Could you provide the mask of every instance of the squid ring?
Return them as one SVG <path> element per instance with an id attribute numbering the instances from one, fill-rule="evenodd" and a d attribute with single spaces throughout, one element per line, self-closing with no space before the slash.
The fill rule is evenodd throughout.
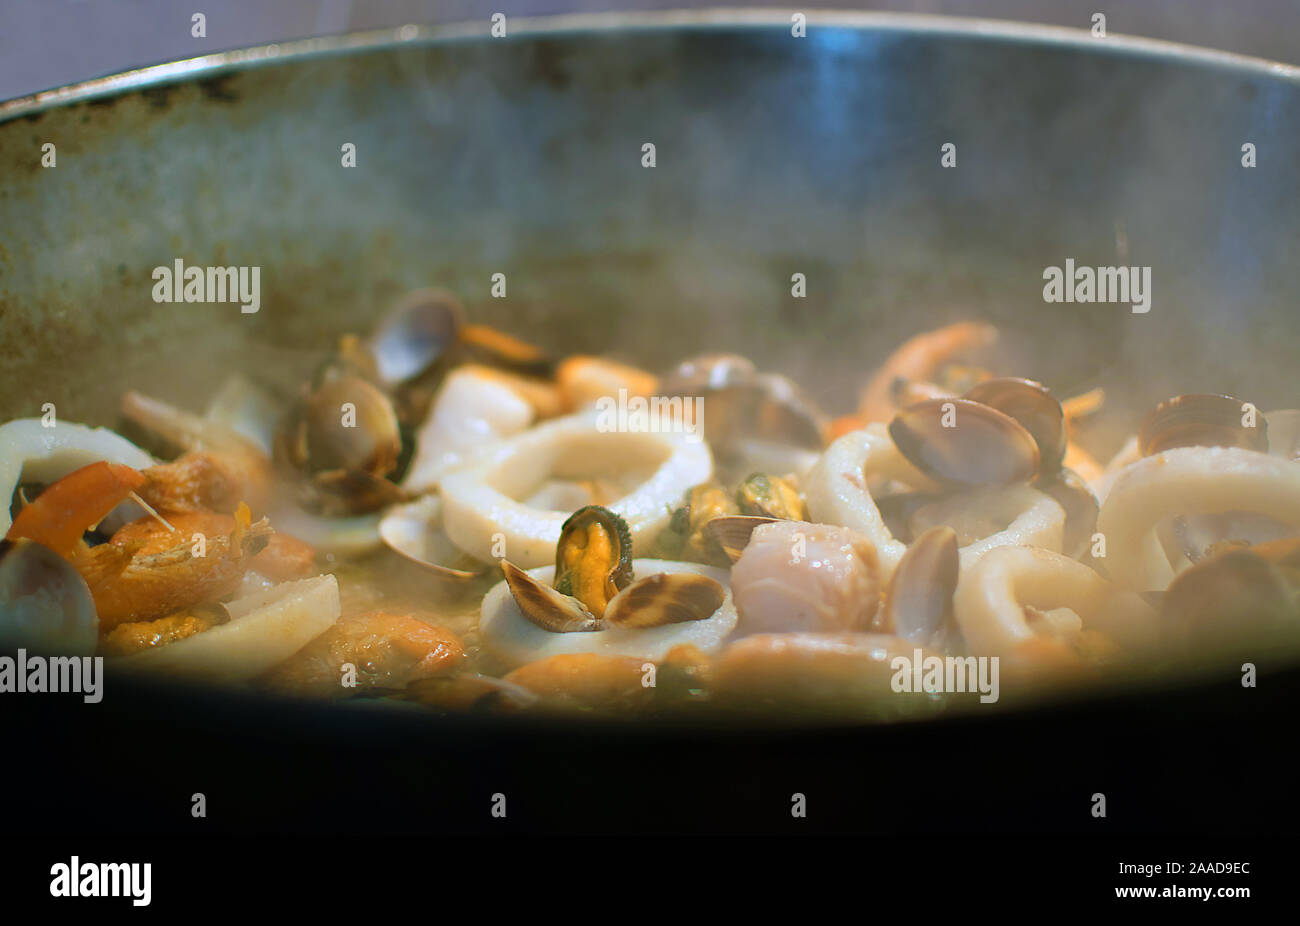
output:
<path id="1" fill-rule="evenodd" d="M 1087 566 L 1060 553 L 1024 546 L 1011 546 L 989 551 L 961 579 L 954 597 L 954 615 L 971 654 L 1007 657 L 1032 651 L 1025 645 L 1040 642 L 1041 636 L 1028 622 L 1026 606 L 1045 611 L 1068 608 L 1078 620 L 1072 621 L 1057 614 L 1056 625 L 1101 631 L 1126 648 L 1143 648 L 1156 642 L 1158 631 L 1156 612 L 1137 594 L 1121 589 Z"/>
<path id="2" fill-rule="evenodd" d="M 1174 571 L 1157 538 L 1155 529 L 1163 519 L 1176 515 L 1196 515 L 1238 511 L 1262 514 L 1300 530 L 1300 467 L 1294 462 L 1239 447 L 1179 447 L 1148 457 L 1128 466 L 1116 479 L 1099 511 L 1097 530 L 1105 537 L 1107 547 L 1106 568 L 1113 582 L 1132 591 L 1163 591 L 1173 579 Z"/>
<path id="3" fill-rule="evenodd" d="M 487 592 L 482 604 L 479 631 L 484 647 L 495 656 L 515 666 L 561 654 L 592 653 L 610 656 L 626 656 L 658 662 L 676 645 L 691 644 L 706 653 L 717 650 L 736 626 L 738 615 L 729 588 L 718 609 L 708 618 L 644 628 L 611 628 L 587 632 L 555 633 L 539 627 L 522 614 L 505 580 Z M 645 576 L 661 573 L 695 573 L 714 579 L 727 588 L 727 571 L 693 563 L 636 558 L 632 563 L 636 574 Z M 548 586 L 554 578 L 554 565 L 528 569 L 528 575 Z"/>
<path id="4" fill-rule="evenodd" d="M 808 477 L 806 500 L 812 520 L 849 527 L 862 533 L 876 545 L 882 579 L 890 577 L 907 548 L 888 529 L 868 489 L 868 480 L 877 477 L 902 482 L 922 491 L 937 491 L 938 485 L 907 461 L 895 446 L 883 423 L 844 435 L 831 444 Z M 1059 551 L 1062 543 L 1065 514 L 1058 502 L 1043 493 L 1025 486 L 980 488 L 939 504 L 946 508 L 953 505 L 962 517 L 991 516 L 1010 523 L 1003 529 L 961 548 L 961 565 L 966 569 L 991 549 L 1016 544 L 1030 544 Z"/>
<path id="5" fill-rule="evenodd" d="M 671 424 L 665 419 L 662 431 L 602 431 L 598 412 L 584 412 L 547 422 L 502 442 L 487 452 L 482 461 L 446 474 L 442 481 L 443 523 L 446 534 L 461 550 L 487 562 L 502 554 L 498 542 L 503 539 L 507 558 L 525 569 L 553 561 L 562 525 L 570 513 L 534 507 L 519 501 L 550 476 L 568 473 L 613 471 L 651 461 L 659 463 L 652 475 L 629 494 L 606 506 L 626 520 L 635 547 L 648 548 L 667 524 L 673 510 L 687 491 L 710 478 L 714 462 L 706 444 L 684 433 L 666 430 Z"/>
<path id="6" fill-rule="evenodd" d="M 289 658 L 330 627 L 340 615 L 339 585 L 333 575 L 326 575 L 286 582 L 230 603 L 227 607 L 231 621 L 170 644 L 119 658 L 117 665 L 131 670 L 216 679 L 243 681 L 257 676 Z"/>
<path id="7" fill-rule="evenodd" d="M 71 422 L 58 421 L 51 427 L 45 427 L 40 419 L 30 418 L 11 421 L 0 426 L 0 528 L 0 537 L 11 527 L 10 500 L 22 479 L 50 483 L 86 465 L 103 461 L 127 465 L 135 469 L 145 469 L 155 464 L 148 453 L 106 428 L 94 428 Z"/>

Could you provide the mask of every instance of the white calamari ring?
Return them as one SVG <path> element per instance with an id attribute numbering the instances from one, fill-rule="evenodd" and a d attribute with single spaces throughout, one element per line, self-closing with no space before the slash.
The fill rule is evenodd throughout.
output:
<path id="1" fill-rule="evenodd" d="M 1244 512 L 1260 514 L 1293 527 L 1300 535 L 1300 467 L 1297 463 L 1255 451 L 1233 447 L 1181 447 L 1150 456 L 1126 467 L 1114 482 L 1099 512 L 1097 529 L 1106 539 L 1105 569 L 1114 582 L 1132 591 L 1156 591 L 1166 589 L 1175 573 L 1156 536 L 1156 527 L 1170 516 Z"/>
<path id="2" fill-rule="evenodd" d="M 243 681 L 259 675 L 293 655 L 332 625 L 340 614 L 339 587 L 334 576 L 328 574 L 280 584 L 235 601 L 226 606 L 232 618 L 229 622 L 169 644 L 118 659 L 116 664 L 129 669 L 222 681 Z"/>
<path id="3" fill-rule="evenodd" d="M 727 589 L 723 602 L 710 618 L 646 628 L 612 628 L 599 631 L 560 633 L 545 630 L 524 617 L 504 579 L 492 588 L 483 600 L 479 625 L 479 633 L 484 647 L 496 657 L 514 666 L 562 654 L 592 653 L 660 661 L 674 645 L 693 644 L 706 653 L 716 651 L 735 627 L 738 617 L 725 570 L 694 563 L 637 558 L 632 564 L 637 580 L 659 573 L 693 573 L 713 578 Z M 529 575 L 548 586 L 554 578 L 554 565 L 527 570 Z"/>
<path id="4" fill-rule="evenodd" d="M 533 507 L 521 501 L 553 476 L 616 473 L 632 465 L 658 464 L 652 475 L 632 492 L 607 506 L 627 522 L 635 549 L 650 547 L 688 490 L 710 478 L 714 464 L 706 443 L 686 433 L 670 431 L 614 431 L 601 428 L 599 412 L 587 411 L 543 423 L 488 450 L 483 460 L 445 475 L 441 486 L 444 530 L 453 543 L 471 555 L 490 563 L 502 553 L 498 541 L 504 539 L 504 557 L 524 569 L 553 561 L 561 527 L 571 513 Z"/>
<path id="5" fill-rule="evenodd" d="M 890 577 L 908 547 L 891 534 L 869 492 L 868 481 L 876 477 L 904 483 L 919 491 L 938 491 L 940 486 L 915 467 L 897 450 L 884 424 L 874 423 L 863 430 L 847 433 L 832 443 L 808 476 L 806 500 L 811 520 L 853 528 L 868 537 L 876 546 L 882 579 Z M 973 489 L 971 504 L 990 504 L 996 511 L 1007 511 L 1008 527 L 961 549 L 962 567 L 967 567 L 989 550 L 1001 546 L 1030 543 L 1060 550 L 1065 512 L 1055 500 L 1034 489 L 1022 487 Z"/>
<path id="6" fill-rule="evenodd" d="M 492 379 L 477 369 L 463 367 L 450 373 L 440 388 L 426 419 L 417 432 L 417 449 L 402 484 L 408 491 L 421 492 L 432 490 L 444 474 L 473 459 L 476 452 L 497 440 L 520 433 L 533 423 L 535 416 L 532 406 L 505 384 Z"/>
<path id="7" fill-rule="evenodd" d="M 959 534 L 964 533 L 963 526 L 984 520 L 1007 525 L 959 548 L 961 569 L 969 569 L 985 554 L 994 549 L 1011 546 L 1033 546 L 1059 553 L 1063 545 L 1065 511 L 1057 501 L 1044 493 L 1028 486 L 980 487 L 934 502 L 925 509 L 935 522 L 957 528 Z"/>
<path id="8" fill-rule="evenodd" d="M 1139 650 L 1156 643 L 1158 631 L 1156 613 L 1140 596 L 1117 587 L 1089 567 L 1060 553 L 1024 546 L 1011 546 L 989 551 L 961 579 L 954 597 L 954 615 L 971 654 L 1007 657 L 1039 635 L 1027 622 L 1025 605 L 1041 610 L 1068 608 L 1078 616 L 1084 628 L 1103 632 L 1129 650 Z"/>
<path id="9" fill-rule="evenodd" d="M 94 428 L 73 422 L 59 421 L 46 428 L 40 418 L 15 419 L 0 426 L 0 537 L 7 533 L 11 525 L 10 504 L 13 494 L 22 480 L 50 483 L 84 466 L 103 461 L 144 469 L 154 465 L 154 459 L 141 448 L 106 428 Z"/>

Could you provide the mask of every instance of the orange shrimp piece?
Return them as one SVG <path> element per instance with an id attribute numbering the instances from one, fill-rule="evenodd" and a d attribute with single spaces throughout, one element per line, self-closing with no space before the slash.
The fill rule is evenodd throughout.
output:
<path id="1" fill-rule="evenodd" d="M 944 364 L 961 355 L 973 352 L 991 345 L 997 339 L 997 329 L 988 323 L 967 321 L 952 324 L 914 336 L 902 344 L 873 375 L 861 395 L 858 415 L 867 422 L 887 421 L 895 414 L 896 381 L 930 381 Z"/>
<path id="2" fill-rule="evenodd" d="M 348 695 L 357 689 L 343 687 L 345 663 L 355 667 L 357 688 L 404 688 L 409 682 L 452 673 L 460 667 L 465 657 L 463 644 L 451 630 L 405 615 L 378 610 L 343 617 L 299 652 L 263 677 L 267 684 L 297 693 L 324 697 Z"/>
<path id="3" fill-rule="evenodd" d="M 70 559 L 89 586 L 99 615 L 101 631 L 108 631 L 123 622 L 153 620 L 235 592 L 251 561 L 264 545 L 271 529 L 265 520 L 249 527 L 245 508 L 243 520 L 212 512 L 177 513 L 168 518 L 173 531 L 149 517 L 135 521 L 117 530 L 110 542 L 81 550 Z"/>
<path id="4" fill-rule="evenodd" d="M 856 414 L 850 414 L 838 417 L 831 421 L 828 432 L 828 442 L 833 441 L 846 434 L 865 428 L 868 422 Z"/>
<path id="5" fill-rule="evenodd" d="M 127 655 L 147 649 L 168 644 L 208 630 L 217 623 L 204 616 L 195 614 L 171 616 L 145 622 L 128 622 L 117 625 L 106 635 L 101 644 L 101 654 L 106 655 Z"/>
<path id="6" fill-rule="evenodd" d="M 123 396 L 120 408 L 122 416 L 144 430 L 181 449 L 206 456 L 206 460 L 187 459 L 188 454 L 175 461 L 173 468 L 155 467 L 154 491 L 162 493 L 164 504 L 169 496 L 190 507 L 185 500 L 228 491 L 220 485 L 233 480 L 239 487 L 238 498 L 246 501 L 255 512 L 263 511 L 269 498 L 272 469 L 270 458 L 255 444 L 234 430 L 154 398 L 132 391 Z"/>
<path id="7" fill-rule="evenodd" d="M 546 701 L 572 704 L 604 710 L 653 707 L 656 689 L 643 685 L 645 659 L 589 653 L 556 655 L 520 666 L 505 676 L 504 680 L 524 687 Z"/>
<path id="8" fill-rule="evenodd" d="M 245 495 L 244 473 L 232 460 L 219 454 L 198 451 L 186 453 L 173 462 L 156 465 L 143 471 L 145 482 L 137 492 L 149 505 L 163 512 L 183 512 L 207 510 L 232 514 Z"/>
<path id="9" fill-rule="evenodd" d="M 24 538 L 36 541 L 66 558 L 81 546 L 83 533 L 97 524 L 144 482 L 146 478 L 136 470 L 121 464 L 98 462 L 83 467 L 52 483 L 32 502 L 19 512 L 6 536 L 10 540 Z"/>
<path id="10" fill-rule="evenodd" d="M 279 582 L 302 578 L 312 573 L 316 554 L 315 548 L 303 541 L 283 533 L 275 533 L 270 536 L 267 546 L 253 558 L 250 569 L 274 581 Z"/>

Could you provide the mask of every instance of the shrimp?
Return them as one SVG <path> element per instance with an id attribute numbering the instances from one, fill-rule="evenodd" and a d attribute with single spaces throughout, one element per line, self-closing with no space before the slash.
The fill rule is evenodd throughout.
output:
<path id="1" fill-rule="evenodd" d="M 733 642 L 716 658 L 712 670 L 713 695 L 720 705 L 736 711 L 765 713 L 776 711 L 828 713 L 834 715 L 863 714 L 885 718 L 929 714 L 941 709 L 942 703 L 922 692 L 901 696 L 892 688 L 896 657 L 913 658 L 918 650 L 927 655 L 934 655 L 910 641 L 885 633 L 839 632 L 758 633 Z"/>
<path id="2" fill-rule="evenodd" d="M 633 710 L 650 706 L 653 701 L 654 689 L 643 684 L 645 660 L 633 657 L 592 653 L 559 654 L 520 666 L 505 676 L 504 681 L 522 686 L 545 701 L 559 706 L 565 704 L 610 710 Z"/>
<path id="3" fill-rule="evenodd" d="M 355 692 L 356 688 L 402 688 L 413 681 L 448 675 L 459 669 L 465 658 L 464 648 L 459 638 L 449 630 L 406 615 L 377 610 L 343 617 L 292 657 L 274 668 L 262 678 L 268 685 L 305 695 L 340 696 Z M 355 669 L 355 687 L 345 687 L 349 664 Z"/>
<path id="4" fill-rule="evenodd" d="M 121 464 L 98 462 L 83 467 L 54 482 L 18 513 L 5 538 L 11 540 L 25 538 L 38 542 L 66 558 L 85 546 L 82 539 L 84 533 L 98 523 L 145 482 L 145 477 L 138 471 Z"/>
<path id="5" fill-rule="evenodd" d="M 709 657 L 693 644 L 680 644 L 671 648 L 656 665 L 640 658 L 594 653 L 559 654 L 520 666 L 504 677 L 503 682 L 528 690 L 545 704 L 557 707 L 572 705 L 601 710 L 653 710 L 676 707 L 701 699 L 709 678 Z"/>
<path id="6" fill-rule="evenodd" d="M 116 656 L 127 655 L 154 647 L 163 646 L 208 630 L 217 623 L 209 615 L 186 613 L 166 617 L 151 621 L 121 623 L 112 629 L 104 638 L 101 645 L 101 653 L 106 656 Z"/>
<path id="7" fill-rule="evenodd" d="M 271 461 L 265 452 L 252 441 L 226 425 L 183 410 L 156 399 L 132 391 L 125 394 L 121 403 L 121 413 L 128 421 L 189 452 L 172 463 L 151 468 L 147 491 L 165 507 L 178 504 L 183 511 L 206 507 L 225 508 L 231 500 L 247 502 L 253 511 L 263 512 L 268 501 L 272 474 Z"/>
<path id="8" fill-rule="evenodd" d="M 942 366 L 957 357 L 990 346 L 997 339 L 997 328 L 987 323 L 966 321 L 953 324 L 914 336 L 900 346 L 874 374 L 861 394 L 857 416 L 865 423 L 889 420 L 894 414 L 900 381 L 905 384 L 915 381 L 932 381 Z"/>
<path id="9" fill-rule="evenodd" d="M 130 523 L 116 532 L 108 543 L 76 551 L 69 559 L 90 588 L 100 620 L 100 629 L 107 632 L 123 622 L 153 620 L 192 606 L 234 593 L 254 557 L 263 549 L 272 530 L 265 519 L 251 525 L 247 507 L 243 505 L 235 517 L 209 512 L 195 512 L 173 515 L 167 527 L 148 517 Z"/>
<path id="10" fill-rule="evenodd" d="M 240 502 L 244 500 L 245 478 L 243 470 L 230 457 L 207 452 L 193 451 L 184 454 L 173 462 L 155 465 L 143 471 L 144 482 L 137 492 L 153 508 L 166 512 L 185 512 L 209 510 L 229 514 L 234 512 Z"/>
<path id="11" fill-rule="evenodd" d="M 275 582 L 282 582 L 306 577 L 313 571 L 316 551 L 310 544 L 284 533 L 276 532 L 270 536 L 267 546 L 253 558 L 250 569 Z"/>

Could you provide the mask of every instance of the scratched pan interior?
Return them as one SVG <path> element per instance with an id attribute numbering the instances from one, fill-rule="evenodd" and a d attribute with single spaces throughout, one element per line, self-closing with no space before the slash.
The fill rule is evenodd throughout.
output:
<path id="1" fill-rule="evenodd" d="M 700 16 L 515 23 L 510 38 L 490 39 L 473 29 L 371 35 L 238 53 L 85 85 L 0 108 L 0 417 L 32 416 L 53 401 L 64 418 L 111 425 L 120 393 L 137 388 L 200 407 L 224 376 L 237 369 L 286 384 L 298 381 L 341 332 L 364 329 L 397 293 L 434 282 L 459 292 L 475 317 L 562 351 L 610 352 L 653 368 L 703 350 L 735 350 L 800 379 L 832 412 L 851 408 L 855 387 L 902 337 L 970 315 L 998 322 L 1013 369 L 1067 391 L 1105 384 L 1116 428 L 1097 439 L 1115 445 L 1140 409 L 1176 391 L 1227 391 L 1266 407 L 1298 405 L 1294 375 L 1300 284 L 1300 83 L 1293 69 L 1151 44 L 1091 41 L 1081 34 L 889 16 L 835 17 L 792 39 L 786 18 Z M 1044 304 L 1042 270 L 1071 258 L 1081 265 L 1127 264 L 1152 266 L 1152 311 L 1140 316 L 1121 306 Z M 152 267 L 187 262 L 261 267 L 262 310 L 246 316 L 233 305 L 157 305 L 151 299 Z M 324 706 L 294 727 L 372 729 L 378 718 Z M 244 706 L 238 715 L 250 724 L 275 723 L 282 715 Z M 489 299 L 489 278 L 505 272 L 509 298 Z M 807 274 L 807 299 L 789 298 L 793 272 Z M 940 145 L 956 144 L 958 167 L 940 168 Z M 1241 144 L 1257 145 L 1258 167 L 1241 168 Z M 57 145 L 57 168 L 39 166 L 43 143 Z M 357 167 L 340 166 L 340 145 L 357 145 Z M 641 167 L 642 143 L 657 145 L 657 167 Z M 438 734 L 462 742 L 472 735 L 450 722 Z M 131 710 L 125 693 L 104 711 Z"/>

